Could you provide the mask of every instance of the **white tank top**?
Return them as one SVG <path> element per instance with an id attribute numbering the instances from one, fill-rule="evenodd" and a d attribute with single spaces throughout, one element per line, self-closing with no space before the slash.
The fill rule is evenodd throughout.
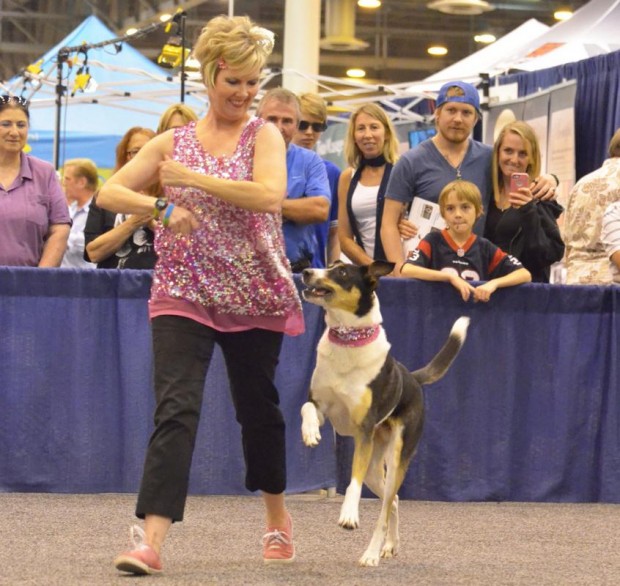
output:
<path id="1" fill-rule="evenodd" d="M 374 257 L 376 227 L 377 197 L 380 186 L 364 186 L 359 181 L 352 196 L 351 205 L 355 219 L 356 219 L 359 233 L 362 239 L 362 243 L 365 251 L 370 257 Z"/>

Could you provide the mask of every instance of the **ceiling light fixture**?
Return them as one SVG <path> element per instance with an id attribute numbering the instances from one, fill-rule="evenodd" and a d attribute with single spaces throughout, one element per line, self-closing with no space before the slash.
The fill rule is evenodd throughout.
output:
<path id="1" fill-rule="evenodd" d="M 375 9 L 380 7 L 381 5 L 381 1 L 379 0 L 358 0 L 357 5 L 362 8 Z"/>
<path id="2" fill-rule="evenodd" d="M 364 78 L 366 75 L 366 71 L 360 68 L 351 68 L 347 70 L 346 74 L 348 77 L 355 78 Z"/>
<path id="3" fill-rule="evenodd" d="M 428 48 L 427 51 L 428 54 L 434 56 L 444 56 L 448 53 L 448 49 L 444 46 L 440 45 L 433 45 Z"/>
<path id="4" fill-rule="evenodd" d="M 172 15 L 168 13 L 164 13 L 159 16 L 159 19 L 162 23 L 165 22 L 169 21 L 172 17 Z"/>
<path id="5" fill-rule="evenodd" d="M 569 19 L 573 16 L 573 12 L 569 9 L 568 8 L 564 8 L 558 10 L 554 12 L 554 18 L 559 21 L 564 21 Z"/>
<path id="6" fill-rule="evenodd" d="M 466 16 L 478 15 L 495 9 L 495 7 L 485 0 L 435 0 L 427 4 L 428 9 L 438 10 L 443 13 L 454 15 L 468 15 Z"/>
<path id="7" fill-rule="evenodd" d="M 482 33 L 474 36 L 474 41 L 481 44 L 490 44 L 496 41 L 497 40 L 495 35 L 491 33 Z"/>

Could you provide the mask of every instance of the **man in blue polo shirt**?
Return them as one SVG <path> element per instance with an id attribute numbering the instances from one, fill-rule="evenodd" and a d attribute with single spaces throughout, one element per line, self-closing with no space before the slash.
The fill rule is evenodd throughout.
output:
<path id="1" fill-rule="evenodd" d="M 287 145 L 287 195 L 282 204 L 283 228 L 286 250 L 293 272 L 301 272 L 304 268 L 321 266 L 319 247 L 316 236 L 315 225 L 327 221 L 331 202 L 331 194 L 324 162 L 314 151 L 299 147 L 291 143 L 293 137 L 297 130 L 300 117 L 300 99 L 291 91 L 281 88 L 274 88 L 265 94 L 258 105 L 257 115 L 278 127 Z"/>

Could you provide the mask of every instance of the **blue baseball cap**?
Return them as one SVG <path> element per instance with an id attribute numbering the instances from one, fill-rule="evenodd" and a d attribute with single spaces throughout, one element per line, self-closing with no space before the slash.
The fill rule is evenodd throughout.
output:
<path id="1" fill-rule="evenodd" d="M 455 81 L 446 83 L 440 88 L 436 103 L 437 108 L 448 102 L 456 102 L 468 104 L 474 107 L 479 116 L 481 115 L 479 94 L 477 89 L 472 85 L 468 83 L 460 81 Z M 463 95 L 452 95 L 448 96 L 448 91 L 453 88 L 459 88 L 463 93 Z"/>

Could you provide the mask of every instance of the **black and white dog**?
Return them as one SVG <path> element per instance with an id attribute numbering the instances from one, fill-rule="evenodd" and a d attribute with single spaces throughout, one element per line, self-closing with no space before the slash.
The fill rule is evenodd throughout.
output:
<path id="1" fill-rule="evenodd" d="M 377 566 L 381 557 L 392 557 L 397 554 L 399 545 L 397 492 L 401 485 L 422 433 L 424 414 L 424 405 L 421 385 L 434 382 L 443 376 L 463 345 L 470 318 L 462 317 L 456 321 L 444 346 L 428 365 L 412 373 L 390 355 L 390 344 L 383 329 L 379 303 L 375 292 L 380 277 L 390 273 L 395 265 L 382 261 L 376 261 L 367 266 L 356 266 L 338 262 L 325 269 L 307 269 L 303 271 L 304 299 L 324 308 L 327 328 L 318 345 L 316 366 L 312 378 L 309 399 L 302 407 L 302 439 L 307 446 L 316 446 L 321 439 L 320 428 L 327 416 L 336 431 L 342 436 L 353 436 L 355 445 L 351 481 L 347 489 L 341 509 L 339 524 L 342 528 L 353 529 L 359 526 L 359 503 L 363 482 L 382 499 L 381 513 L 369 545 L 359 561 L 362 566 Z"/>

